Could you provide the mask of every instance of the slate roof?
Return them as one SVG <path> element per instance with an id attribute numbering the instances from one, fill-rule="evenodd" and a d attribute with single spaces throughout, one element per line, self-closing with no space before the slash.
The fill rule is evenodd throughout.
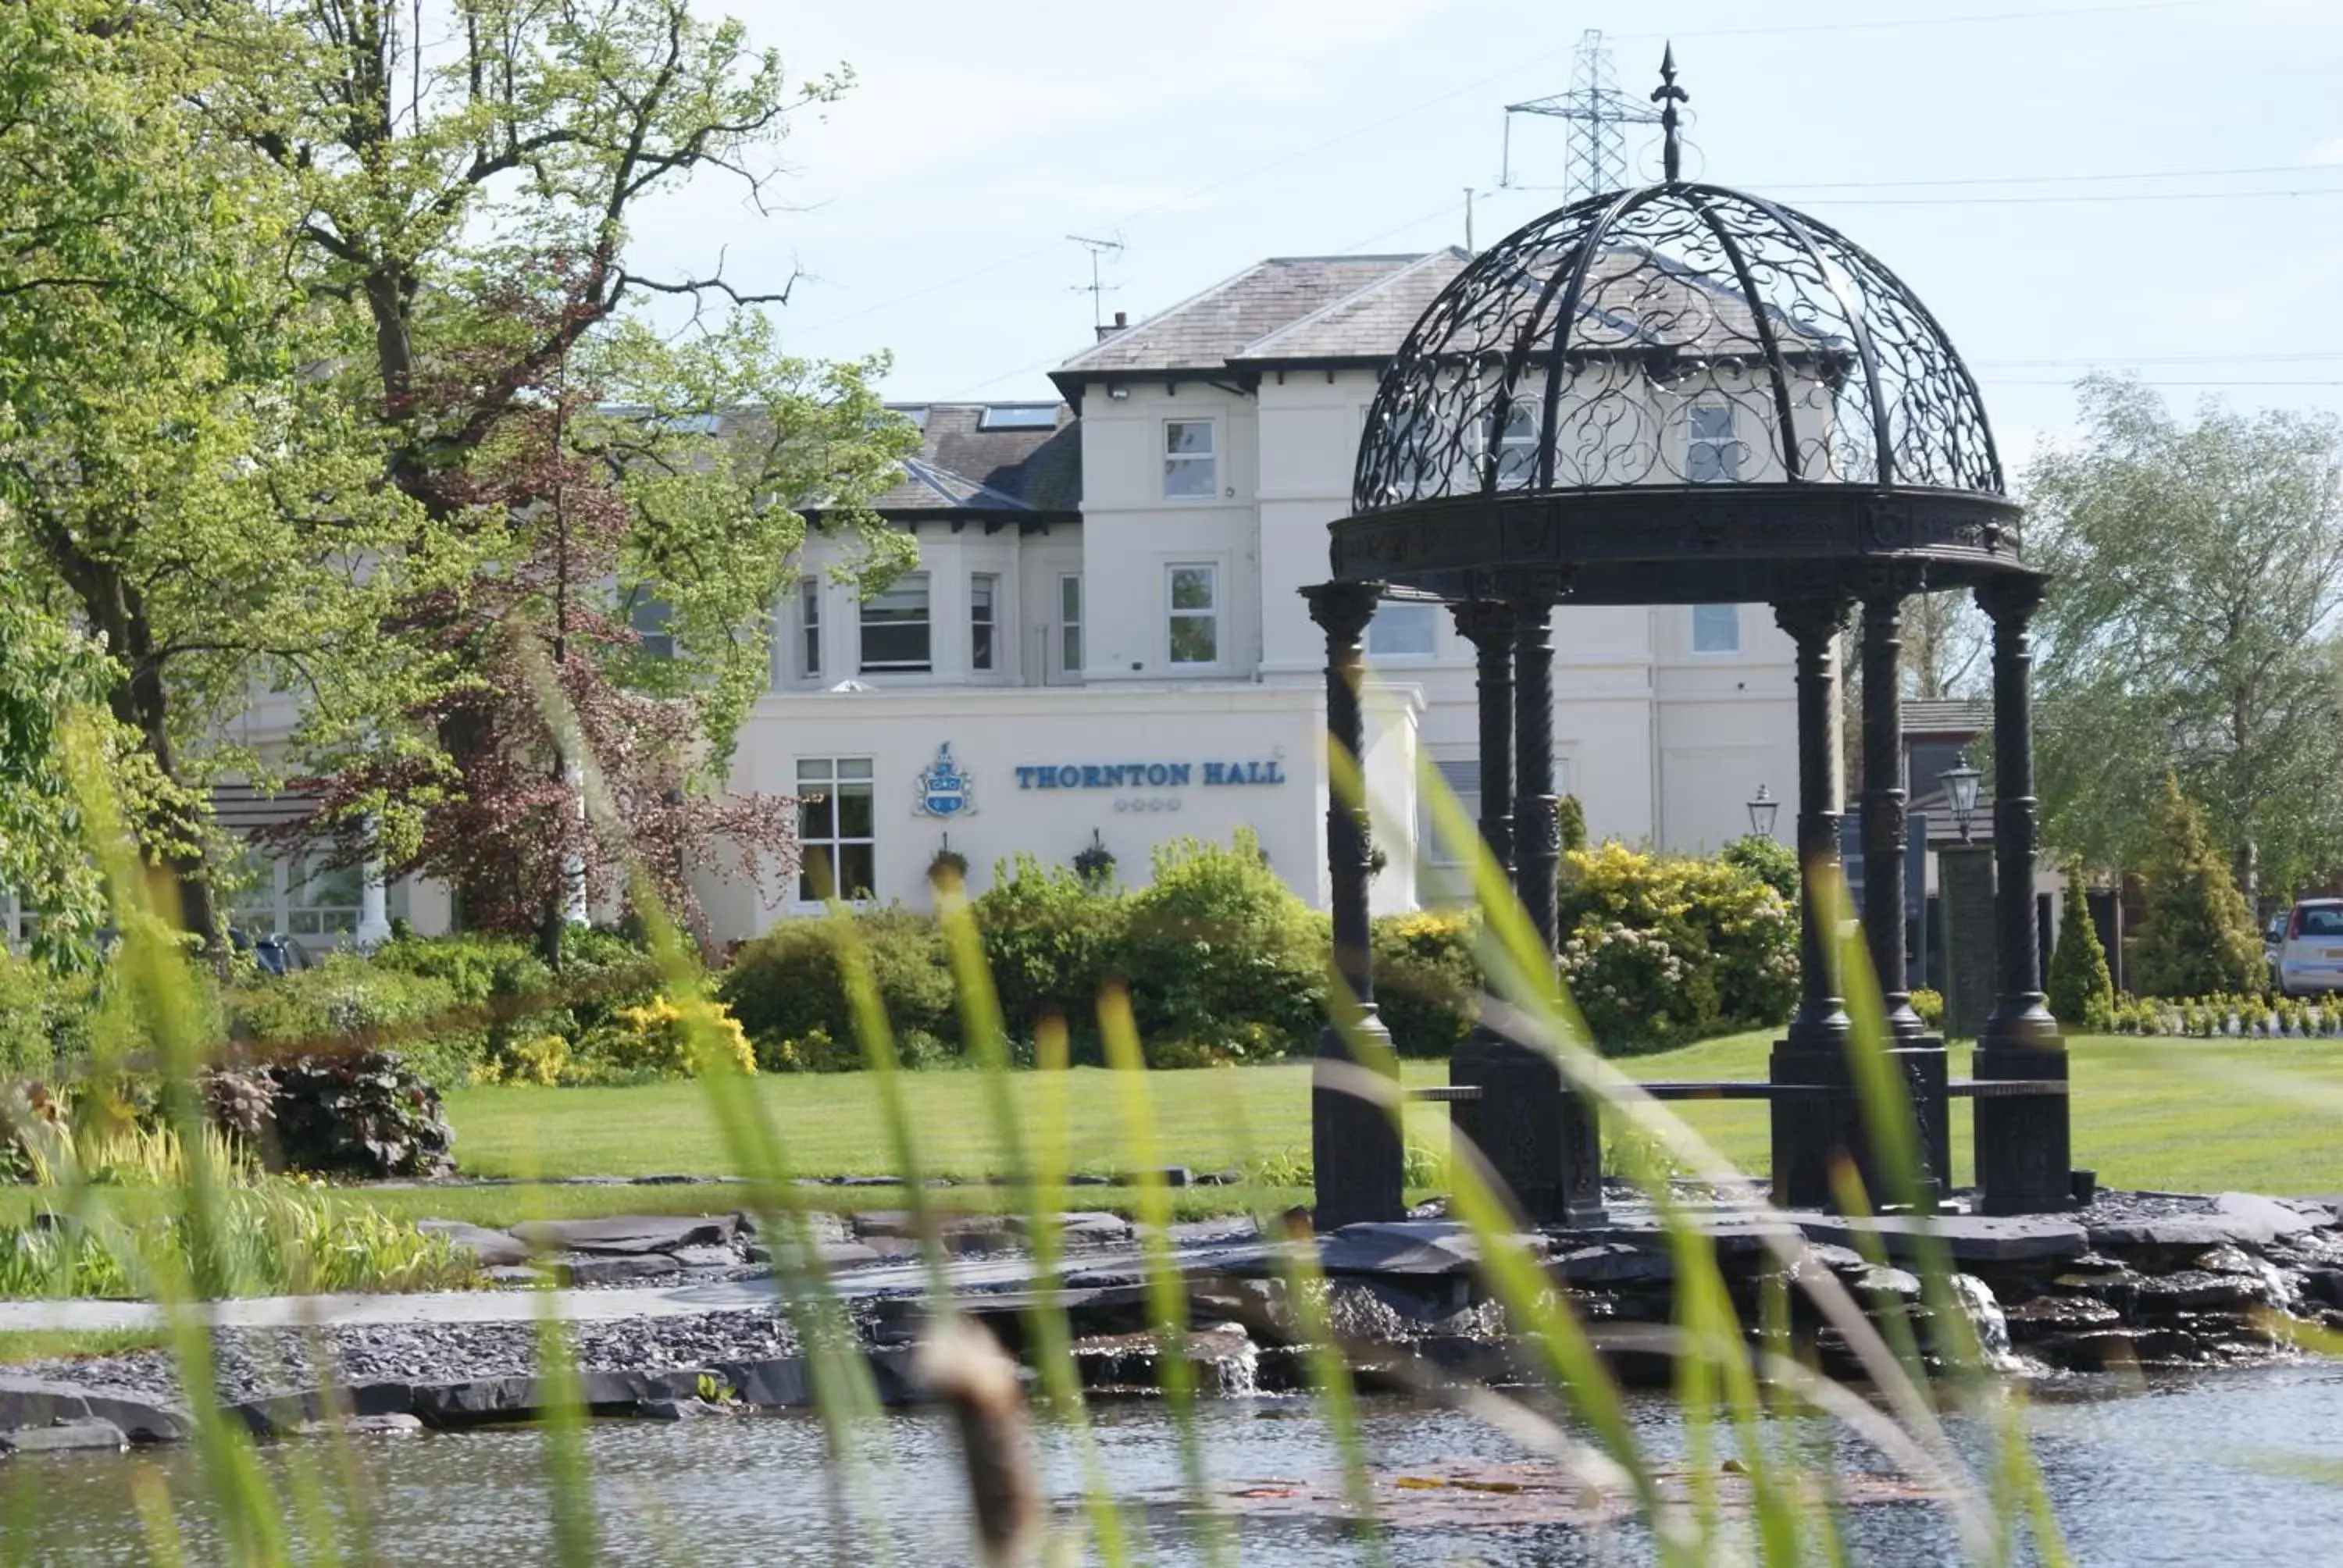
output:
<path id="1" fill-rule="evenodd" d="M 1459 248 L 1452 247 L 1424 255 L 1257 339 L 1230 357 L 1233 360 L 1268 363 L 1386 358 L 1395 351 L 1433 299 L 1471 259 Z"/>
<path id="2" fill-rule="evenodd" d="M 1068 359 L 1053 374 L 1061 385 L 1134 374 L 1223 369 L 1231 361 L 1250 357 L 1252 345 L 1432 258 L 1413 255 L 1269 257 L 1144 322 L 1123 329 Z M 1395 351 L 1414 318 L 1412 314 L 1366 352 L 1384 356 Z"/>
<path id="3" fill-rule="evenodd" d="M 1080 435 L 1071 409 L 1059 406 L 1052 426 L 986 427 L 988 404 L 890 405 L 920 426 L 922 437 L 919 451 L 905 460 L 903 477 L 876 500 L 873 509 L 884 517 L 902 520 L 936 516 L 977 518 L 997 522 L 1040 522 L 1078 515 L 1081 495 Z"/>
<path id="4" fill-rule="evenodd" d="M 1906 736 L 1946 737 L 1982 734 L 1992 726 L 1992 704 L 1988 701 L 1966 699 L 1913 699 L 1901 704 L 1902 727 Z"/>

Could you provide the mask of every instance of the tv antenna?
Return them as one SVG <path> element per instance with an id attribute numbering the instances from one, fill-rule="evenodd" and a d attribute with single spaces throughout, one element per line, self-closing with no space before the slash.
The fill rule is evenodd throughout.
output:
<path id="1" fill-rule="evenodd" d="M 1623 189 L 1628 181 L 1624 126 L 1661 123 L 1661 108 L 1620 90 L 1601 31 L 1588 28 L 1582 35 L 1575 52 L 1572 87 L 1567 93 L 1506 106 L 1503 157 L 1500 186 L 1517 189 L 1510 161 L 1511 131 L 1515 115 L 1544 116 L 1570 122 L 1564 188 L 1572 200 Z"/>
<path id="2" fill-rule="evenodd" d="M 1092 297 L 1094 331 L 1103 326 L 1101 303 L 1103 293 L 1115 291 L 1101 281 L 1101 258 L 1109 255 L 1119 255 L 1126 248 L 1121 237 L 1110 239 L 1068 235 L 1067 239 L 1084 247 L 1090 253 L 1091 282 L 1085 286 L 1074 286 L 1071 291 L 1089 293 Z"/>

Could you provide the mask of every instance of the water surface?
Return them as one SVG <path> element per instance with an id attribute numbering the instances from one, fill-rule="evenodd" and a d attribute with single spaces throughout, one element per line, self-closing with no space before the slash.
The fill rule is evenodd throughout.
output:
<path id="1" fill-rule="evenodd" d="M 2299 1364 L 2163 1379 L 2143 1389 L 2087 1380 L 2036 1386 L 2031 1415 L 2036 1451 L 2077 1561 L 2115 1568 L 2321 1561 L 2343 1554 L 2343 1486 L 2314 1478 L 2319 1465 L 2343 1477 L 2343 1368 Z M 820 1564 L 880 1561 L 876 1551 L 839 1548 L 821 1426 L 811 1415 L 789 1414 L 679 1423 L 600 1422 L 586 1436 L 605 1563 Z M 409 1568 L 518 1568 L 553 1561 L 543 1438 L 528 1430 L 365 1441 L 357 1446 L 378 1514 L 380 1559 Z M 0 1562 L 67 1565 L 146 1563 L 148 1545 L 132 1503 L 134 1475 L 164 1483 L 196 1562 L 216 1561 L 189 1450 L 136 1454 L 24 1456 L 0 1462 Z M 887 1420 L 870 1513 L 846 1502 L 891 1539 L 895 1562 L 932 1565 L 970 1562 L 957 1442 L 941 1417 L 914 1412 Z M 1166 1414 L 1158 1404 L 1102 1405 L 1095 1420 L 1105 1461 L 1151 1563 L 1202 1562 Z M 1328 1431 L 1302 1402 L 1264 1399 L 1213 1402 L 1198 1415 L 1216 1490 L 1332 1475 L 1337 1465 Z M 1471 1562 L 1542 1567 L 1649 1558 L 1640 1533 L 1548 1523 L 1493 1528 L 1444 1525 L 1396 1532 L 1388 1560 L 1411 1564 Z M 1520 1452 L 1477 1422 L 1389 1401 L 1368 1401 L 1363 1423 L 1373 1462 L 1395 1471 L 1518 1460 Z M 1849 1510 L 1845 1530 L 1855 1561 L 1901 1566 L 1956 1561 L 1942 1514 L 1926 1503 L 1899 1502 Z M 1246 1517 L 1234 1522 L 1238 1561 L 1330 1565 L 1367 1561 L 1360 1543 L 1323 1519 Z M 309 1476 L 331 1491 L 329 1446 L 306 1442 L 266 1449 L 263 1465 L 280 1488 Z M 1634 1418 L 1651 1452 L 1680 1453 L 1684 1432 L 1664 1401 L 1638 1403 Z M 1064 1507 L 1078 1498 L 1077 1465 L 1063 1442 L 1045 1438 L 1044 1477 Z"/>

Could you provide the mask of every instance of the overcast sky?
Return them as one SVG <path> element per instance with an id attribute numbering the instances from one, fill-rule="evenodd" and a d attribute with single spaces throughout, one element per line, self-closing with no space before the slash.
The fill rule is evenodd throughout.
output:
<path id="1" fill-rule="evenodd" d="M 1517 122 L 1513 165 L 1522 189 L 1497 190 L 1504 104 L 1565 90 L 1582 30 L 1607 33 L 1623 87 L 1649 89 L 1664 37 L 1672 37 L 1694 115 L 1694 171 L 1808 209 L 1852 234 L 1914 285 L 1974 365 L 2011 456 L 2071 427 L 2071 380 L 2095 365 L 2135 369 L 2175 397 L 2343 408 L 2343 0 L 1611 0 L 1579 5 L 1515 0 L 729 0 L 732 8 L 800 75 L 850 65 L 859 85 L 785 143 L 784 209 L 760 217 L 721 183 L 705 182 L 640 226 L 645 256 L 681 267 L 723 250 L 728 276 L 746 285 L 805 274 L 779 320 L 793 349 L 824 357 L 890 351 L 890 397 L 901 400 L 1052 397 L 1043 373 L 1090 338 L 1089 256 L 1068 234 L 1122 240 L 1104 268 L 1105 307 L 1142 319 L 1266 256 L 1423 249 L 1463 239 L 1463 187 L 1476 188 L 1482 245 L 1562 202 L 1563 126 Z M 1630 154 L 1655 173 L 1650 136 L 1631 129 Z"/>

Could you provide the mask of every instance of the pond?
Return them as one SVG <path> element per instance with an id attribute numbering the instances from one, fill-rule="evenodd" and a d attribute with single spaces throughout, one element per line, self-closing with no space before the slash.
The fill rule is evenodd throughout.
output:
<path id="1" fill-rule="evenodd" d="M 2036 1452 L 2077 1562 L 2142 1568 L 2151 1565 L 2298 1561 L 2343 1535 L 2343 1484 L 2311 1478 L 2316 1466 L 2343 1478 L 2343 1367 L 2298 1363 L 2127 1383 L 2077 1378 L 2036 1386 L 2031 1416 Z M 606 1561 L 632 1563 L 736 1562 L 781 1564 L 877 1560 L 876 1553 L 834 1553 L 821 1427 L 809 1414 L 659 1423 L 599 1422 L 587 1435 Z M 542 1436 L 519 1429 L 365 1441 L 359 1445 L 382 1514 L 381 1556 L 406 1568 L 479 1568 L 485 1553 L 501 1568 L 553 1561 Z M 115 1456 L 24 1455 L 0 1465 L 0 1561 L 64 1565 L 146 1561 L 146 1543 L 132 1504 L 134 1473 L 144 1470 L 166 1482 L 191 1537 L 207 1536 L 189 1450 Z M 879 1513 L 900 1562 L 922 1564 L 969 1561 L 956 1441 L 942 1417 L 916 1412 L 889 1419 Z M 1299 1401 L 1215 1401 L 1199 1414 L 1216 1492 L 1272 1491 L 1300 1477 L 1326 1481 L 1336 1463 L 1327 1429 Z M 1175 1444 L 1161 1405 L 1101 1404 L 1095 1429 L 1148 1562 L 1202 1561 L 1180 1492 Z M 1551 1523 L 1494 1526 L 1426 1522 L 1398 1533 L 1391 1561 L 1536 1565 L 1644 1560 L 1639 1534 Z M 1503 1463 L 1521 1455 L 1479 1422 L 1387 1400 L 1367 1401 L 1363 1426 L 1374 1463 L 1393 1473 Z M 1943 1516 L 1927 1503 L 1876 1503 L 1848 1511 L 1845 1532 L 1855 1561 L 1901 1565 L 1956 1561 Z M 1242 1562 L 1329 1565 L 1366 1560 L 1359 1543 L 1322 1518 L 1249 1514 L 1233 1522 Z M 1683 1431 L 1665 1401 L 1644 1399 L 1634 1415 L 1653 1452 L 1681 1452 Z M 312 1442 L 274 1446 L 263 1457 L 274 1481 L 329 1465 L 331 1450 Z M 1078 1499 L 1075 1458 L 1064 1444 L 1045 1439 L 1045 1478 L 1064 1507 Z"/>

